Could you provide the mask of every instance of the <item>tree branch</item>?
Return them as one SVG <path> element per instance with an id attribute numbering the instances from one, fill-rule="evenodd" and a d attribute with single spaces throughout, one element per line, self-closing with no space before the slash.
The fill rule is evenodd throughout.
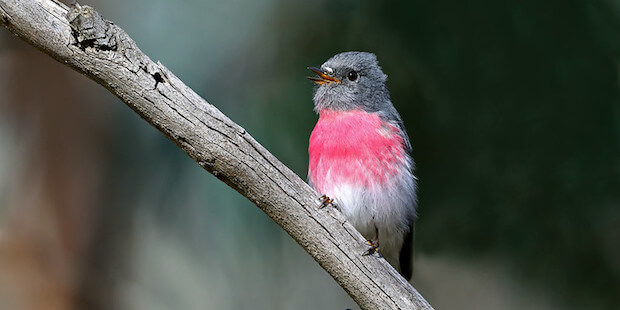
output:
<path id="1" fill-rule="evenodd" d="M 93 79 L 117 96 L 142 117 L 172 140 L 202 167 L 246 197 L 267 214 L 302 246 L 348 293 L 362 309 L 433 309 L 422 296 L 388 264 L 375 256 L 361 256 L 365 249 L 365 240 L 339 212 L 331 208 L 319 209 L 318 195 L 302 180 L 251 137 L 248 133 L 195 93 L 159 62 L 155 63 L 140 51 L 133 40 L 121 29 L 110 21 L 105 20 L 92 8 L 75 4 L 70 8 L 55 0 L 0 0 L 0 23 L 10 31 L 52 57 Z"/>

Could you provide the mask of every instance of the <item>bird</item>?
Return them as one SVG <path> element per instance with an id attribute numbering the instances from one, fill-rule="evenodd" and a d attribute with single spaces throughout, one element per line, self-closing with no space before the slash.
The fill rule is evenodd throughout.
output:
<path id="1" fill-rule="evenodd" d="M 413 272 L 413 254 L 414 228 L 417 217 L 417 180 L 414 175 L 414 162 L 411 155 L 412 147 L 401 117 L 392 103 L 386 83 L 387 78 L 373 53 L 352 51 L 340 53 L 330 58 L 319 67 L 307 67 L 317 75 L 307 77 L 316 84 L 313 93 L 314 109 L 319 117 L 309 139 L 308 183 L 320 194 L 323 206 L 332 205 L 341 211 L 347 219 L 368 241 L 371 248 L 362 255 L 378 253 L 388 261 L 405 279 L 410 280 Z"/>

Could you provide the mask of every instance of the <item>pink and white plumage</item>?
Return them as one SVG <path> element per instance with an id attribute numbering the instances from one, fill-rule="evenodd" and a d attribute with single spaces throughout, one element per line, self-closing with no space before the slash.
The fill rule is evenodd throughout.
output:
<path id="1" fill-rule="evenodd" d="M 379 252 L 407 279 L 411 278 L 414 223 L 416 216 L 416 182 L 412 172 L 414 163 L 410 156 L 411 147 L 401 119 L 392 104 L 385 83 L 386 78 L 372 53 L 349 52 L 336 55 L 323 64 L 320 69 L 311 68 L 319 77 L 310 78 L 319 85 L 314 94 L 315 108 L 319 114 L 319 119 L 310 137 L 308 181 L 317 191 L 335 200 L 338 207 L 364 237 L 380 246 Z"/>

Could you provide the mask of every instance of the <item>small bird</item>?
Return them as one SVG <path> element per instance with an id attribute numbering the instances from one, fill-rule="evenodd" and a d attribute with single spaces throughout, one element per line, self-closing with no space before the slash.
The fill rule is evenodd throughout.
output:
<path id="1" fill-rule="evenodd" d="M 416 193 L 416 179 L 413 174 L 414 163 L 411 157 L 411 145 L 402 120 L 392 103 L 386 84 L 387 77 L 382 71 L 374 54 L 365 52 L 345 52 L 333 56 L 318 68 L 309 67 L 317 76 L 307 78 L 317 84 L 314 93 L 314 109 L 320 116 L 310 136 L 308 182 L 318 193 L 323 194 L 322 200 L 324 205 L 334 204 L 368 241 L 371 247 L 364 255 L 371 254 L 377 251 L 409 281 L 413 270 L 413 242 L 417 200 Z"/>

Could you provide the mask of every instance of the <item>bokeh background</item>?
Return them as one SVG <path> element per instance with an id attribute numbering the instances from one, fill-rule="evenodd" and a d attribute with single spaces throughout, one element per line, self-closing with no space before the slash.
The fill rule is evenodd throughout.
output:
<path id="1" fill-rule="evenodd" d="M 410 134 L 419 177 L 420 219 L 417 226 L 414 285 L 436 309 L 617 309 L 620 304 L 620 105 L 618 76 L 620 49 L 620 3 L 611 0 L 487 1 L 333 1 L 237 0 L 231 1 L 93 0 L 80 2 L 91 5 L 128 32 L 150 58 L 161 61 L 193 89 L 243 127 L 303 179 L 307 171 L 307 140 L 317 117 L 312 110 L 312 87 L 306 69 L 344 50 L 374 51 L 388 77 L 388 88 Z M 254 205 L 204 171 L 173 144 L 103 88 L 58 63 L 4 31 L 0 32 L 0 309 L 356 309 L 356 305 L 297 244 Z"/>

